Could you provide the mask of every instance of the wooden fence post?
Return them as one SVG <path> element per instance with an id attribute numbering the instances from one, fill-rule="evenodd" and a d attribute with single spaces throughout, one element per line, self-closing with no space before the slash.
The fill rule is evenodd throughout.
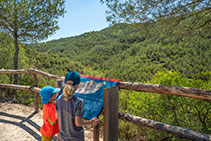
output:
<path id="1" fill-rule="evenodd" d="M 118 112 L 119 94 L 119 87 L 117 86 L 114 86 L 104 89 L 104 141 L 117 141 L 118 139 Z"/>
<path id="2" fill-rule="evenodd" d="M 95 126 L 94 127 L 93 136 L 93 140 L 95 141 L 99 141 L 99 128 L 100 128 L 99 124 Z"/>
<path id="3" fill-rule="evenodd" d="M 35 93 L 37 92 L 33 93 L 35 94 L 34 98 L 35 108 L 35 112 L 38 113 L 39 111 L 39 93 Z M 38 87 L 38 79 L 36 74 L 34 74 L 34 87 Z"/>

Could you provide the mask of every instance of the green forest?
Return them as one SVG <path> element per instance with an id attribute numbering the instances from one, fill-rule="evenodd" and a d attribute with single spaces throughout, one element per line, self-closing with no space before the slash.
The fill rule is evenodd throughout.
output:
<path id="1" fill-rule="evenodd" d="M 205 25 L 195 30 L 185 26 L 194 23 L 196 17 L 191 16 L 182 21 L 178 25 L 170 24 L 166 21 L 175 21 L 176 17 L 172 19 L 163 19 L 148 24 L 142 23 L 116 23 L 100 31 L 88 32 L 80 35 L 46 42 L 30 43 L 19 43 L 18 69 L 35 68 L 53 74 L 60 76 L 64 76 L 70 70 L 76 71 L 83 75 L 87 75 L 117 79 L 124 82 L 133 82 L 172 85 L 185 87 L 198 88 L 207 90 L 211 90 L 211 28 L 210 24 Z M 120 90 L 119 97 L 119 111 L 157 121 L 207 134 L 211 134 L 211 103 L 206 101 L 191 98 L 143 92 Z M 119 140 L 164 140 L 175 141 L 186 140 L 167 133 L 144 127 L 139 126 L 119 120 Z M 9 34 L 5 32 L 0 32 L 0 68 L 7 69 L 14 69 L 14 57 L 15 49 L 13 37 Z M 20 91 L 14 97 L 12 89 L 0 89 L 0 100 L 11 100 L 28 105 L 33 105 L 33 93 Z M 33 85 L 33 77 L 29 74 L 19 75 L 18 80 L 18 85 Z M 12 84 L 15 76 L 7 74 L 0 74 L 0 83 Z M 54 85 L 55 82 L 39 76 L 39 87 L 41 88 L 47 85 Z M 210 13 L 208 13 L 208 18 L 210 19 Z"/>

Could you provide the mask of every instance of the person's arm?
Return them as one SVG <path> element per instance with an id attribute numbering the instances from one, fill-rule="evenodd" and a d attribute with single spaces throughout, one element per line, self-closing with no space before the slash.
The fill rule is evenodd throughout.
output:
<path id="1" fill-rule="evenodd" d="M 76 116 L 75 117 L 75 124 L 78 128 L 80 126 L 91 125 L 95 126 L 99 123 L 99 119 L 95 117 L 96 118 L 92 118 L 92 119 L 87 121 L 82 119 L 82 117 Z"/>
<path id="2" fill-rule="evenodd" d="M 77 109 L 75 115 L 75 124 L 78 128 L 80 126 L 91 125 L 95 126 L 99 123 L 99 119 L 96 117 L 92 118 L 92 119 L 87 121 L 82 119 L 82 117 L 84 113 L 84 108 L 83 101 L 81 101 L 77 104 L 77 108 L 75 109 Z"/>
<path id="3" fill-rule="evenodd" d="M 57 114 L 54 112 L 50 114 L 48 118 L 48 122 L 53 126 L 54 124 L 58 122 Z"/>

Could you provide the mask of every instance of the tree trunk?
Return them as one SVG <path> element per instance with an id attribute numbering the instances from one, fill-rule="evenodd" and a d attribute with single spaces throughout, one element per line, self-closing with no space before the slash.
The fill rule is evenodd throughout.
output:
<path id="1" fill-rule="evenodd" d="M 17 70 L 18 68 L 18 57 L 19 51 L 18 42 L 18 38 L 17 33 L 15 30 L 13 37 L 14 35 L 14 44 L 15 48 L 14 61 L 14 69 Z M 14 74 L 14 84 L 18 84 L 18 74 Z"/>

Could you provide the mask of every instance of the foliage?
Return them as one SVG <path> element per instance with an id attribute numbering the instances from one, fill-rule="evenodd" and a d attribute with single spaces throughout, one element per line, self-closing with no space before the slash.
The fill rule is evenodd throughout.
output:
<path id="1" fill-rule="evenodd" d="M 9 33 L 9 35 L 13 38 L 15 50 L 14 55 L 14 69 L 18 69 L 19 67 L 18 63 L 19 61 L 18 56 L 19 58 L 19 47 L 20 49 L 19 43 L 23 42 L 27 42 L 46 39 L 49 35 L 51 35 L 59 28 L 57 24 L 57 19 L 64 14 L 64 0 L 49 0 L 51 1 L 45 0 L 35 0 L 31 1 L 25 0 L 12 0 L 14 1 L 1 0 L 0 3 L 1 14 L 0 15 L 0 31 L 3 31 Z M 18 75 L 16 74 L 13 76 L 15 77 L 14 82 L 16 85 L 18 82 Z"/>
<path id="2" fill-rule="evenodd" d="M 210 18 L 210 4 L 211 4 L 209 0 L 194 0 L 196 1 L 190 0 L 161 0 L 163 1 L 157 0 L 127 0 L 123 1 L 115 0 L 101 0 L 102 3 L 107 5 L 108 9 L 110 9 L 106 11 L 107 15 L 107 20 L 113 24 L 118 23 L 142 23 L 147 22 L 164 21 L 161 23 L 165 23 L 167 18 L 170 22 L 167 24 L 171 24 L 176 25 L 188 18 L 190 17 L 194 17 L 195 19 L 193 23 L 189 22 L 188 25 L 193 28 L 199 28 L 203 26 L 207 25 L 211 23 Z M 209 15 L 209 18 L 205 17 Z"/>
<path id="3" fill-rule="evenodd" d="M 92 32 L 73 37 L 56 40 L 51 41 L 34 45 L 38 51 L 43 51 L 57 54 L 61 57 L 67 57 L 72 60 L 80 62 L 85 66 L 89 65 L 94 70 L 99 70 L 103 72 L 105 77 L 119 79 L 123 81 L 136 81 L 138 82 L 151 80 L 153 75 L 157 72 L 163 70 L 164 68 L 168 70 L 174 70 L 183 73 L 186 77 L 191 77 L 196 74 L 201 72 L 210 71 L 211 69 L 210 65 L 211 61 L 210 57 L 211 53 L 210 47 L 211 41 L 210 39 L 211 35 L 207 28 L 203 28 L 198 32 L 193 32 L 191 36 L 186 37 L 185 34 L 179 31 L 175 31 L 171 33 L 166 32 L 165 26 L 161 26 L 160 24 L 153 24 L 149 30 L 145 26 L 141 31 L 132 24 L 131 25 L 125 24 L 119 24 L 112 27 L 110 27 L 98 32 Z"/>
<path id="4" fill-rule="evenodd" d="M 210 122 L 211 116 L 210 112 L 211 107 L 210 103 L 200 100 L 191 98 L 181 97 L 151 93 L 144 93 L 129 91 L 124 91 L 122 90 L 120 94 L 120 111 L 123 112 L 153 120 L 165 123 L 172 125 L 178 126 L 196 131 L 205 133 L 209 134 L 209 129 L 211 121 Z M 192 87 L 197 88 L 206 89 L 210 90 L 211 88 L 210 84 L 211 80 L 211 72 L 208 72 L 197 74 L 192 78 L 188 78 L 180 73 L 173 71 L 163 71 L 155 74 L 152 80 L 147 83 L 173 85 L 187 87 Z M 153 139 L 160 140 L 164 139 L 173 140 L 182 140 L 178 138 L 171 135 L 154 130 L 143 128 L 145 127 L 137 127 L 134 125 L 127 124 L 120 122 L 119 128 L 124 131 L 124 135 L 120 133 L 120 138 L 128 138 L 129 141 L 133 138 L 141 139 L 140 135 L 148 140 L 155 140 Z M 135 130 L 132 133 L 132 129 Z M 205 76 L 206 80 L 203 79 Z"/>
<path id="5" fill-rule="evenodd" d="M 0 32 L 0 59 L 1 57 L 0 62 L 0 68 L 2 68 L 7 69 L 12 68 L 13 64 L 12 63 L 13 56 L 11 55 L 15 52 L 14 51 L 13 45 L 11 37 L 7 34 L 2 32 Z"/>
<path id="6" fill-rule="evenodd" d="M 26 44 L 21 44 L 19 61 L 20 63 L 20 69 L 32 68 L 36 68 L 43 71 L 60 76 L 64 76 L 67 72 L 71 70 L 78 71 L 79 73 L 83 73 L 85 67 L 81 64 L 79 62 L 73 61 L 72 61 L 68 58 L 62 58 L 52 53 L 44 53 L 38 52 L 32 47 Z M 11 37 L 8 34 L 4 33 L 0 33 L 1 44 L 0 45 L 0 57 L 1 55 L 0 67 L 6 69 L 12 69 L 13 65 L 12 64 L 12 50 L 11 46 L 13 46 Z M 5 100 L 11 100 L 29 105 L 32 105 L 34 100 L 34 95 L 32 92 L 28 91 L 17 91 L 17 96 L 13 95 L 14 91 L 11 89 L 1 89 L 0 92 L 1 92 L 0 99 Z M 20 85 L 31 86 L 35 85 L 34 84 L 33 75 L 25 74 L 21 74 L 18 79 Z M 47 85 L 55 86 L 55 81 L 53 80 L 49 80 L 43 76 L 38 76 L 39 86 L 37 86 L 41 88 Z M 0 83 L 11 84 L 12 84 L 14 79 L 13 75 L 9 74 L 0 74 Z"/>
<path id="7" fill-rule="evenodd" d="M 64 14 L 64 0 L 53 0 L 49 1 L 45 0 L 46 1 L 40 0 L 32 0 L 34 1 L 23 0 L 13 1 L 1 0 L 1 6 L 0 4 L 1 9 L 0 20 L 0 28 L 2 31 L 6 31 L 14 38 L 15 34 L 17 34 L 17 37 L 19 41 L 23 41 L 36 40 L 41 40 L 45 39 L 50 35 L 51 35 L 59 28 L 57 24 L 58 23 L 57 19 Z"/>

